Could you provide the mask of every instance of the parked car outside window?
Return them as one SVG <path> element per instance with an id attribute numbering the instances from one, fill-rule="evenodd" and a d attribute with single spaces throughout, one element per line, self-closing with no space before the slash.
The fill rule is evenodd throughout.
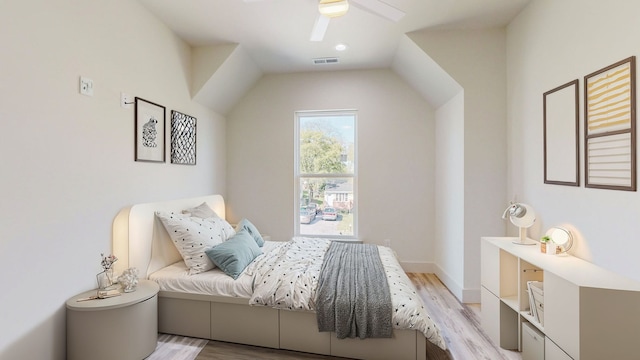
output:
<path id="1" fill-rule="evenodd" d="M 300 210 L 300 223 L 303 224 L 309 224 L 315 219 L 316 215 L 316 214 L 315 210 L 312 210 L 306 207 L 302 207 Z"/>
<path id="2" fill-rule="evenodd" d="M 310 210 L 318 214 L 320 209 L 316 203 L 309 203 L 307 207 Z"/>
<path id="3" fill-rule="evenodd" d="M 337 214 L 336 209 L 331 207 L 328 207 L 324 209 L 322 217 L 323 220 L 330 220 L 334 221 L 337 220 Z"/>

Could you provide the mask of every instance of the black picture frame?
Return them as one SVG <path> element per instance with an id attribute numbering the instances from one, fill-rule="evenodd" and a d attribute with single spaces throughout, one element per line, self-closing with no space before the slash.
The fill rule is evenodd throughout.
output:
<path id="1" fill-rule="evenodd" d="M 172 164 L 192 165 L 196 165 L 197 143 L 196 130 L 197 132 L 197 119 L 194 117 L 172 109 L 171 116 L 171 141 L 170 158 Z"/>
<path id="2" fill-rule="evenodd" d="M 165 148 L 166 144 L 165 127 L 165 114 L 166 108 L 163 106 L 135 96 L 135 161 L 146 162 L 154 162 L 165 163 Z"/>

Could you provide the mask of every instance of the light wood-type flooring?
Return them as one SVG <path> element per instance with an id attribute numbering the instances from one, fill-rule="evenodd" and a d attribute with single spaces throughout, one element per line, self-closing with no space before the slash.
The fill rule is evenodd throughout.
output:
<path id="1" fill-rule="evenodd" d="M 520 353 L 501 349 L 493 344 L 482 330 L 480 324 L 480 304 L 462 304 L 457 300 L 434 274 L 428 274 L 408 273 L 409 277 L 416 287 L 431 316 L 439 326 L 445 339 L 452 358 L 456 360 L 521 360 Z M 310 359 L 337 359 L 334 357 L 324 356 L 288 351 L 271 349 L 184 337 L 180 336 L 160 334 L 156 351 L 146 360 L 226 360 L 261 359 L 265 360 Z"/>

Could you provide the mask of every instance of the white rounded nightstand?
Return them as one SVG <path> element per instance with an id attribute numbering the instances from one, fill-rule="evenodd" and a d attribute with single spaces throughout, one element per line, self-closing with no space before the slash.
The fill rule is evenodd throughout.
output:
<path id="1" fill-rule="evenodd" d="M 157 295 L 159 288 L 155 282 L 148 280 L 140 280 L 136 291 L 109 298 L 83 301 L 77 300 L 96 295 L 96 289 L 88 291 L 73 297 L 66 302 L 67 334 L 67 359 L 90 359 L 94 360 L 103 359 L 123 359 L 143 359 L 155 350 L 157 343 L 158 322 L 157 315 Z"/>

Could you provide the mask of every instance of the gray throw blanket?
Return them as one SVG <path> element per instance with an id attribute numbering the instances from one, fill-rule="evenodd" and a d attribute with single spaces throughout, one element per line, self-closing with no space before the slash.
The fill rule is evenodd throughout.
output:
<path id="1" fill-rule="evenodd" d="M 379 255 L 377 246 L 370 244 L 362 244 L 342 243 L 333 241 L 325 254 L 317 290 L 316 301 L 317 320 L 319 331 L 335 331 L 338 338 L 389 338 L 392 334 L 392 308 L 390 292 L 383 266 Z"/>

